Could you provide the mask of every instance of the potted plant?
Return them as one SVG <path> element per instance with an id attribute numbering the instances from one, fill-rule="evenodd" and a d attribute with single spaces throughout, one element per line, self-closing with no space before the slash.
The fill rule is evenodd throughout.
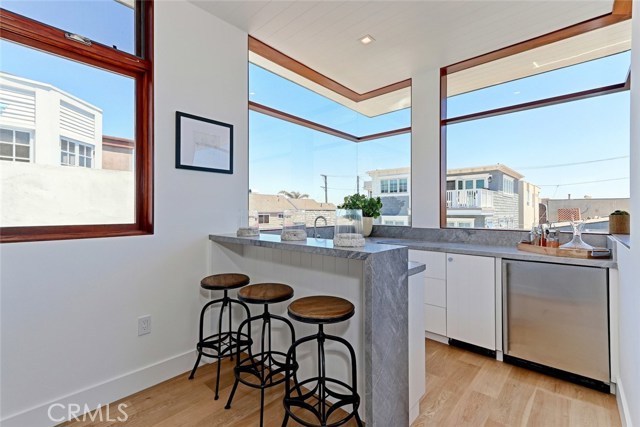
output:
<path id="1" fill-rule="evenodd" d="M 374 218 L 378 218 L 381 214 L 382 202 L 380 197 L 369 197 L 359 194 L 353 194 L 344 198 L 344 203 L 337 208 L 342 209 L 361 209 L 363 217 L 363 234 L 366 238 L 371 234 Z"/>
<path id="2" fill-rule="evenodd" d="M 616 210 L 609 215 L 609 234 L 630 234 L 630 214 L 626 211 Z"/>

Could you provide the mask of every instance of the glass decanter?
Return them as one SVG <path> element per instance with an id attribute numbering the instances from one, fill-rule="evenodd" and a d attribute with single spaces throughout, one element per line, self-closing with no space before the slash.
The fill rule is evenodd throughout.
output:
<path id="1" fill-rule="evenodd" d="M 569 249 L 577 249 L 592 250 L 593 248 L 591 245 L 587 244 L 582 240 L 581 235 L 585 225 L 583 221 L 572 220 L 570 223 L 572 227 L 573 233 L 573 237 L 571 241 L 567 243 L 560 246 L 560 248 Z"/>

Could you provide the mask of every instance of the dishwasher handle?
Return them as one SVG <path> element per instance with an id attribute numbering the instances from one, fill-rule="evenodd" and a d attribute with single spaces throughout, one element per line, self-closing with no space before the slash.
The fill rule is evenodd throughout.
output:
<path id="1" fill-rule="evenodd" d="M 502 274 L 501 278 L 502 282 L 502 327 L 503 353 L 509 355 L 509 313 L 508 300 L 509 302 L 508 293 L 509 286 L 508 279 L 508 268 L 509 262 L 503 260 L 502 265 Z"/>

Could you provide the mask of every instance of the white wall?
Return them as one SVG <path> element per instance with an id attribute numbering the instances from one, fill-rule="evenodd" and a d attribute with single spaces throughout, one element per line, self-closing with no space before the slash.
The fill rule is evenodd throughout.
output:
<path id="1" fill-rule="evenodd" d="M 190 369 L 194 360 L 198 313 L 204 300 L 199 293 L 199 281 L 207 272 L 208 233 L 234 231 L 237 225 L 236 211 L 247 206 L 248 177 L 247 46 L 246 34 L 182 0 L 155 2 L 155 235 L 149 236 L 9 244 L 1 245 L 1 342 L 1 402 L 3 426 L 47 426 L 47 408 L 50 402 L 107 403 Z M 177 110 L 235 124 L 234 175 L 229 175 L 174 169 L 174 115 Z M 152 334 L 137 338 L 137 316 L 152 315 Z"/>
<path id="2" fill-rule="evenodd" d="M 631 151 L 630 155 L 631 167 L 631 250 L 619 245 L 618 257 L 620 273 L 619 294 L 619 310 L 620 372 L 619 385 L 621 389 L 620 397 L 627 412 L 626 419 L 622 421 L 626 427 L 640 426 L 640 285 L 640 266 L 638 262 L 640 256 L 640 99 L 640 2 L 635 1 L 633 5 L 633 25 L 632 38 L 633 42 L 632 59 L 631 114 Z"/>
<path id="3" fill-rule="evenodd" d="M 440 228 L 440 133 L 439 120 L 440 78 L 438 69 L 426 71 L 412 77 L 412 132 L 411 147 L 412 217 L 412 227 L 421 228 Z"/>

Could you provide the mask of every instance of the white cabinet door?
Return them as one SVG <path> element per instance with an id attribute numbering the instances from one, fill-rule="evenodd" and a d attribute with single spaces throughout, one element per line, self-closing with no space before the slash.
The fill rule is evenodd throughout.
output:
<path id="1" fill-rule="evenodd" d="M 492 350 L 496 350 L 495 335 L 495 258 L 455 254 L 447 254 L 447 336 L 454 339 Z"/>
<path id="2" fill-rule="evenodd" d="M 408 326 L 409 330 L 409 400 L 410 424 L 416 419 L 419 414 L 419 403 L 425 392 L 425 340 L 424 333 L 423 312 L 424 306 L 423 302 L 424 296 L 424 271 L 409 277 L 409 322 Z"/>

